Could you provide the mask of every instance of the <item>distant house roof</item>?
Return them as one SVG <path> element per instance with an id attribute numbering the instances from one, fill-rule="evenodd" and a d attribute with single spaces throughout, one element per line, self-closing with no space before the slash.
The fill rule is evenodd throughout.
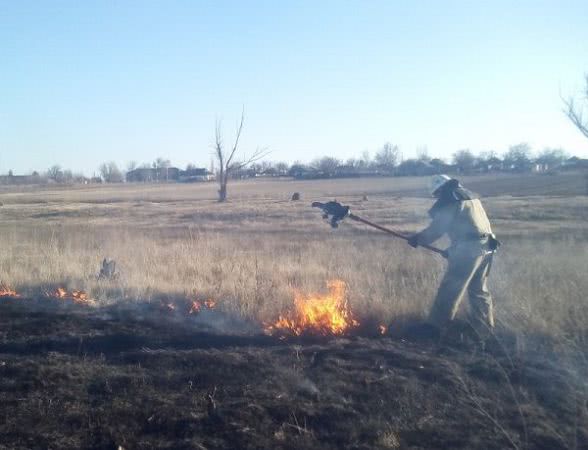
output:
<path id="1" fill-rule="evenodd" d="M 11 174 L 7 175 L 0 175 L 0 184 L 11 185 L 15 185 L 38 184 L 47 181 L 46 178 L 42 178 L 39 174 L 27 175 L 14 175 Z"/>
<path id="2" fill-rule="evenodd" d="M 134 169 L 126 173 L 126 180 L 129 182 L 138 182 L 161 181 L 171 181 L 179 179 L 180 170 L 174 167 L 160 168 L 143 167 L 143 168 Z"/>
<path id="3" fill-rule="evenodd" d="M 563 166 L 565 166 L 569 168 L 588 168 L 588 159 L 583 159 L 576 156 L 575 156 L 566 160 L 563 164 Z"/>
<path id="4" fill-rule="evenodd" d="M 213 174 L 205 168 L 191 168 L 180 172 L 180 175 L 189 177 L 196 176 L 208 176 Z"/>

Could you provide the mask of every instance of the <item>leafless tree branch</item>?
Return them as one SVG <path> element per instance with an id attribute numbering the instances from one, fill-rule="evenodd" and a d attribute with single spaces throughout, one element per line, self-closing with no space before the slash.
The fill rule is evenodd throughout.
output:
<path id="1" fill-rule="evenodd" d="M 225 151 L 222 135 L 222 126 L 220 120 L 217 119 L 215 126 L 215 142 L 213 146 L 215 155 L 219 165 L 218 179 L 219 183 L 219 201 L 222 202 L 226 200 L 227 196 L 227 187 L 230 176 L 232 172 L 243 168 L 267 156 L 270 152 L 264 148 L 262 149 L 258 148 L 252 155 L 241 160 L 236 160 L 237 151 L 244 124 L 244 108 L 243 108 L 240 121 L 237 127 L 234 142 L 228 154 Z"/>
<path id="2" fill-rule="evenodd" d="M 248 157 L 244 158 L 243 160 L 238 162 L 234 162 L 231 166 L 231 170 L 238 170 L 243 168 L 268 156 L 271 152 L 266 148 L 257 148 L 253 154 Z"/>
<path id="3" fill-rule="evenodd" d="M 237 128 L 235 140 L 234 144 L 231 151 L 228 159 L 227 160 L 227 167 L 230 167 L 237 150 L 238 145 L 244 123 L 244 107 L 242 110 L 241 119 L 239 124 Z"/>
<path id="4" fill-rule="evenodd" d="M 215 156 L 218 158 L 221 174 L 224 172 L 224 154 L 222 136 L 222 129 L 221 121 L 217 118 L 215 125 L 215 143 L 214 147 L 215 151 Z"/>
<path id="5" fill-rule="evenodd" d="M 562 98 L 564 105 L 563 111 L 570 120 L 579 130 L 584 136 L 588 138 L 588 119 L 585 119 L 583 115 L 584 109 L 588 107 L 588 73 L 585 76 L 585 84 L 583 98 L 578 106 L 574 97 Z"/>

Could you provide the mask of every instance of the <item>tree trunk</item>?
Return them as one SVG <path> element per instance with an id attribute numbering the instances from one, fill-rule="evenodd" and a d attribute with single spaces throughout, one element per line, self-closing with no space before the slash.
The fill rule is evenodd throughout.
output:
<path id="1" fill-rule="evenodd" d="M 219 196 L 218 202 L 222 202 L 226 201 L 227 197 L 227 187 L 228 177 L 226 177 L 226 174 L 222 174 L 220 178 L 220 187 L 218 192 Z"/>

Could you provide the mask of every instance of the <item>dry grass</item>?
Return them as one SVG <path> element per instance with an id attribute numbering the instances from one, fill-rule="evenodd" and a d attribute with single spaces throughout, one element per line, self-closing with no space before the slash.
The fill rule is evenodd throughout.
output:
<path id="1" fill-rule="evenodd" d="M 0 272 L 3 283 L 32 294 L 57 285 L 86 290 L 101 302 L 114 302 L 179 297 L 195 294 L 218 299 L 221 308 L 265 321 L 291 305 L 292 289 L 321 290 L 326 280 L 339 277 L 348 283 L 350 303 L 361 318 L 378 317 L 390 322 L 409 316 L 422 316 L 429 307 L 445 264 L 437 257 L 359 225 L 348 223 L 333 231 L 321 221 L 319 212 L 308 207 L 311 200 L 335 198 L 351 205 L 355 213 L 402 231 L 414 231 L 427 223 L 426 211 L 431 201 L 425 198 L 425 178 L 294 182 L 243 182 L 230 185 L 230 203 L 215 203 L 215 185 L 110 186 L 61 190 L 42 189 L 1 193 L 2 208 Z M 495 262 L 491 283 L 499 322 L 525 336 L 541 334 L 577 348 L 586 337 L 588 280 L 584 275 L 588 260 L 588 197 L 581 196 L 582 175 L 550 177 L 500 177 L 482 177 L 465 180 L 477 191 L 490 196 L 485 201 L 497 232 L 506 244 Z M 115 258 L 122 273 L 118 281 L 102 282 L 95 280 L 103 257 Z M 542 194 L 568 192 L 568 197 L 515 197 L 501 195 L 509 190 L 512 195 L 532 192 Z M 302 192 L 302 202 L 287 201 L 293 191 Z"/>

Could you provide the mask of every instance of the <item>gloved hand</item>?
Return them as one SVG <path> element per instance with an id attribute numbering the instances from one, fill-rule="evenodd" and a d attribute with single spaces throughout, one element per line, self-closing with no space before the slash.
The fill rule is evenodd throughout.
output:
<path id="1" fill-rule="evenodd" d="M 418 247 L 418 234 L 415 234 L 409 238 L 407 242 L 408 242 L 408 244 L 414 248 Z"/>

